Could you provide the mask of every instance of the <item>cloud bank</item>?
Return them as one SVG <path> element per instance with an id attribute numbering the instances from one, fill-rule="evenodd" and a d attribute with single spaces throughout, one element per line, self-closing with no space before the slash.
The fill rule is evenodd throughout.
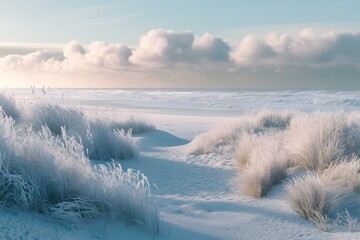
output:
<path id="1" fill-rule="evenodd" d="M 82 85 L 95 80 L 99 87 L 104 80 L 108 86 L 121 87 L 133 86 L 146 87 L 152 86 L 159 87 L 192 87 L 251 86 L 250 81 L 262 88 L 261 82 L 271 85 L 271 79 L 284 79 L 283 84 L 288 83 L 289 88 L 300 85 L 293 82 L 298 81 L 308 82 L 311 86 L 312 80 L 329 78 L 334 83 L 334 74 L 327 74 L 336 70 L 343 79 L 338 79 L 339 84 L 345 79 L 354 84 L 359 83 L 357 77 L 360 72 L 360 33 L 340 33 L 330 32 L 323 34 L 318 34 L 308 28 L 303 30 L 296 36 L 272 33 L 265 37 L 261 38 L 251 35 L 247 35 L 237 43 L 229 43 L 225 40 L 207 33 L 201 36 L 197 36 L 191 31 L 179 32 L 163 29 L 153 29 L 140 38 L 138 46 L 132 47 L 119 43 L 108 43 L 97 41 L 87 44 L 72 41 L 66 44 L 61 52 L 42 50 L 35 51 L 27 54 L 12 54 L 0 58 L 0 71 L 10 73 L 21 73 L 30 78 L 32 74 L 39 76 L 59 76 L 71 79 L 82 79 Z"/>

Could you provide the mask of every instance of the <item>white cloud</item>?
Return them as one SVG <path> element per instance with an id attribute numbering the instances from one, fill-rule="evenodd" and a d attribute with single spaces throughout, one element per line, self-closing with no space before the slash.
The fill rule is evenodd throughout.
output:
<path id="1" fill-rule="evenodd" d="M 97 41 L 90 43 L 88 47 L 86 47 L 81 44 L 77 42 L 72 41 L 65 46 L 63 52 L 64 58 L 62 62 L 72 69 L 76 68 L 77 66 L 88 67 L 88 68 L 95 67 L 99 67 L 110 68 L 112 69 L 121 67 L 129 64 L 128 59 L 131 54 L 131 49 L 124 45 L 119 43 L 115 44 L 110 44 L 103 42 Z"/>
<path id="2" fill-rule="evenodd" d="M 135 64 L 148 66 L 153 67 L 159 67 L 168 66 L 174 63 L 182 62 L 186 62 L 191 60 L 192 47 L 194 40 L 194 34 L 191 32 L 184 32 L 178 33 L 171 30 L 158 29 L 150 31 L 145 35 L 141 37 L 139 46 L 133 51 L 133 55 L 130 57 L 130 61 Z"/>
<path id="3" fill-rule="evenodd" d="M 132 51 L 129 47 L 120 43 L 114 44 L 109 44 L 102 42 L 96 41 L 98 42 L 93 42 L 88 46 L 89 51 L 86 55 L 86 61 L 87 61 L 95 65 L 113 68 L 116 68 L 120 66 L 128 65 L 129 63 L 128 59 L 131 55 Z"/>
<path id="4" fill-rule="evenodd" d="M 120 43 L 108 43 L 96 41 L 86 45 L 75 41 L 71 41 L 63 47 L 62 51 L 39 50 L 26 54 L 19 54 L 7 55 L 0 58 L 0 71 L 5 72 L 13 72 L 61 75 L 76 76 L 86 79 L 99 79 L 96 81 L 115 81 L 120 78 L 127 81 L 138 81 L 139 86 L 144 81 L 153 82 L 170 81 L 178 81 L 182 78 L 191 78 L 199 84 L 215 86 L 218 79 L 212 79 L 221 76 L 226 76 L 234 81 L 240 78 L 242 82 L 252 73 L 252 79 L 256 79 L 256 71 L 262 79 L 266 73 L 274 73 L 272 78 L 276 79 L 277 74 L 293 72 L 299 76 L 305 68 L 307 75 L 322 76 L 329 76 L 318 72 L 332 69 L 332 72 L 344 69 L 349 73 L 355 74 L 360 72 L 360 33 L 332 33 L 318 34 L 309 28 L 303 30 L 296 36 L 272 33 L 263 39 L 252 35 L 247 35 L 237 44 L 231 46 L 224 40 L 207 33 L 201 36 L 195 36 L 192 31 L 178 32 L 172 30 L 156 29 L 150 31 L 140 38 L 139 45 L 134 47 L 130 47 Z M 174 82 L 172 86 L 179 86 Z"/>
<path id="5" fill-rule="evenodd" d="M 98 42 L 98 41 L 90 43 L 89 46 L 85 46 L 80 43 L 75 41 L 72 41 L 65 45 L 62 53 L 56 52 L 52 52 L 41 50 L 33 52 L 28 54 L 22 55 L 17 54 L 13 55 L 8 55 L 4 57 L 0 58 L 0 69 L 5 70 L 10 70 L 23 72 L 24 71 L 54 72 L 59 71 L 89 71 L 91 72 L 99 70 L 100 68 L 111 69 L 117 69 L 130 64 L 129 63 L 128 59 L 131 54 L 131 49 L 123 44 L 110 44 L 103 42 Z"/>
<path id="6" fill-rule="evenodd" d="M 229 55 L 230 49 L 229 45 L 220 38 L 216 38 L 207 33 L 199 38 L 195 38 L 194 33 L 188 31 L 179 33 L 171 30 L 157 29 L 149 31 L 146 35 L 141 37 L 139 46 L 133 51 L 133 55 L 130 57 L 130 61 L 135 64 L 151 67 L 167 67 L 179 63 L 196 63 L 204 60 L 212 62 L 225 61 L 229 60 Z"/>
<path id="7" fill-rule="evenodd" d="M 241 43 L 237 46 L 231 54 L 233 60 L 238 66 L 257 67 L 270 67 L 279 68 L 291 66 L 291 67 L 324 68 L 332 66 L 336 66 L 345 65 L 355 67 L 360 67 L 359 63 L 354 60 L 360 60 L 360 33 L 337 33 L 331 32 L 324 34 L 318 35 L 311 29 L 304 29 L 295 37 L 284 34 L 280 35 L 273 33 L 263 40 L 250 35 L 245 37 Z"/>
<path id="8" fill-rule="evenodd" d="M 193 42 L 193 46 L 192 46 L 194 54 L 199 59 L 218 62 L 219 61 L 229 61 L 230 45 L 220 38 L 214 37 L 207 33 L 202 36 L 198 38 Z"/>
<path id="9" fill-rule="evenodd" d="M 233 61 L 239 65 L 248 65 L 261 63 L 265 61 L 270 58 L 276 57 L 276 53 L 271 46 L 269 46 L 266 42 L 251 35 L 247 35 L 242 41 L 235 49 L 231 54 L 232 58 Z"/>
<path id="10" fill-rule="evenodd" d="M 83 55 L 85 55 L 85 49 L 81 43 L 74 41 L 72 41 L 65 45 L 63 52 L 64 56 L 64 57 L 69 59 L 75 57 L 73 56 L 80 57 Z"/>
<path id="11" fill-rule="evenodd" d="M 4 70 L 27 71 L 33 72 L 38 71 L 42 71 L 49 68 L 53 65 L 55 66 L 55 62 L 59 59 L 59 54 L 42 50 L 40 50 L 24 55 L 8 55 L 4 57 L 0 58 L 0 68 Z"/>

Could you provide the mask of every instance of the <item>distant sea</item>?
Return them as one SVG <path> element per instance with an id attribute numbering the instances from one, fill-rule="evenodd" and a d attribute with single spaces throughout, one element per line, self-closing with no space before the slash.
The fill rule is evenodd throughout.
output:
<path id="1" fill-rule="evenodd" d="M 233 89 L 54 89 L 46 88 L 6 89 L 6 93 L 13 96 L 17 99 L 21 99 L 27 101 L 46 99 L 57 101 L 61 101 L 86 107 L 107 108 L 117 108 L 147 112 L 160 111 L 165 111 L 169 113 L 198 114 L 204 115 L 208 113 L 213 114 L 236 115 L 240 112 L 262 109 L 289 109 L 305 111 L 313 111 L 317 110 L 324 111 L 344 110 L 342 111 L 358 110 L 360 106 L 360 91 L 309 91 L 287 90 L 255 90 Z"/>

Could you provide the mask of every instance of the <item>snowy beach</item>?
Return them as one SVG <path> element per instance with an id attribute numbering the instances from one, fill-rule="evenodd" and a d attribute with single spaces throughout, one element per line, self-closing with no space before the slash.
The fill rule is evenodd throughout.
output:
<path id="1" fill-rule="evenodd" d="M 134 156 L 124 160 L 116 160 L 125 170 L 129 168 L 141 171 L 150 183 L 150 201 L 155 204 L 160 215 L 159 232 L 155 234 L 142 230 L 142 227 L 129 225 L 120 220 L 114 221 L 101 214 L 93 219 L 77 222 L 54 219 L 31 211 L 22 211 L 16 208 L 4 207 L 0 218 L 2 227 L 1 238 L 12 239 L 17 236 L 24 239 L 41 238 L 58 239 L 216 239 L 360 239 L 357 226 L 349 232 L 348 225 L 340 224 L 336 226 L 331 223 L 325 232 L 313 222 L 305 220 L 292 210 L 286 188 L 289 182 L 295 176 L 291 174 L 273 187 L 262 198 L 253 198 L 242 191 L 239 182 L 239 173 L 234 150 L 215 149 L 194 154 L 193 148 L 199 135 L 214 134 L 214 130 L 226 126 L 230 128 L 233 123 L 247 117 L 247 121 L 258 121 L 259 114 L 269 111 L 273 114 L 280 114 L 284 110 L 310 114 L 316 111 L 345 113 L 357 110 L 360 99 L 357 92 L 347 92 L 255 91 L 229 91 L 147 90 L 103 90 L 37 89 L 33 95 L 29 89 L 7 89 L 6 94 L 14 97 L 18 107 L 31 106 L 42 102 L 65 103 L 88 112 L 96 110 L 96 116 L 131 115 L 152 123 L 156 129 L 133 134 L 132 138 L 137 152 Z M 355 218 L 359 215 L 355 204 L 350 212 Z M 107 164 L 94 159 L 91 163 L 96 166 Z"/>

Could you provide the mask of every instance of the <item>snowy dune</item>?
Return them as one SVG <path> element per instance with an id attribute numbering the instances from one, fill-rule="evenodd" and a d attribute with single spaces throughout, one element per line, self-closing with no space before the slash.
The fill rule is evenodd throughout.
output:
<path id="1" fill-rule="evenodd" d="M 1 152 L 11 148 L 10 156 L 18 162 L 13 167 L 10 160 L 2 159 L 6 164 L 1 173 L 2 179 L 9 179 L 9 170 L 26 180 L 34 171 L 29 164 L 38 158 L 46 170 L 49 158 L 54 172 L 59 176 L 53 180 L 65 185 L 55 200 L 42 193 L 31 198 L 32 203 L 45 209 L 28 205 L 3 199 L 4 205 L 0 219 L 2 228 L 0 238 L 99 239 L 156 239 L 360 239 L 360 229 L 354 219 L 360 217 L 358 197 L 360 183 L 358 158 L 360 147 L 360 113 L 356 112 L 360 103 L 359 92 L 290 91 L 272 92 L 248 91 L 86 90 L 39 89 L 32 93 L 30 89 L 7 89 L 6 94 L 15 97 L 9 101 L 0 99 L 8 104 L 2 109 L 16 120 L 12 122 L 5 117 L 6 128 L 1 131 L 14 131 L 10 141 L 5 139 L 1 145 Z M 31 158 L 20 149 L 34 141 L 33 146 L 46 141 L 50 147 L 44 147 L 34 153 L 36 157 Z M 303 203 L 301 196 L 307 195 L 324 197 L 325 207 L 316 208 L 318 203 Z M 72 177 L 78 181 L 69 194 L 64 177 Z M 160 214 L 160 232 L 154 231 L 157 210 Z M 124 210 L 115 203 L 120 199 L 129 204 Z M 44 185 L 49 177 L 44 173 L 42 180 L 36 179 L 38 184 Z M 82 202 L 61 196 L 75 194 Z M 23 164 L 31 172 L 25 175 L 19 165 Z M 60 114 L 54 121 L 49 110 Z M 74 201 L 78 208 L 66 210 Z M 314 216 L 303 210 L 318 211 Z M 65 126 L 66 134 L 65 138 L 60 126 Z M 40 129 L 46 123 L 48 131 Z M 33 132 L 23 131 L 31 126 Z M 83 203 L 89 208 L 79 208 Z M 305 209 L 306 204 L 315 207 Z M 95 196 L 97 201 L 88 200 Z M 88 148 L 97 154 L 90 154 Z M 112 165 L 112 158 L 118 163 Z M 77 177 L 82 168 L 86 169 Z M 117 179 L 130 179 L 124 182 Z M 105 189 L 100 195 L 99 189 Z M 71 144 L 70 151 L 66 144 Z M 129 149 L 133 154 L 126 154 Z"/>

